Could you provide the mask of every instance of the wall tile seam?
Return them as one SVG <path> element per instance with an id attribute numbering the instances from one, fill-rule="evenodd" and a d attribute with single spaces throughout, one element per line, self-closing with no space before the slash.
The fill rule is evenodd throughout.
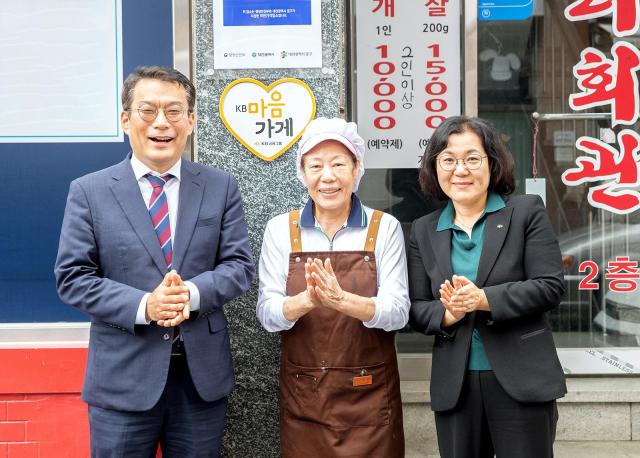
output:
<path id="1" fill-rule="evenodd" d="M 27 434 L 26 421 L 4 421 L 0 423 L 0 440 L 5 440 L 8 442 L 22 442 L 26 440 Z"/>
<path id="2" fill-rule="evenodd" d="M 0 442 L 0 446 L 8 445 L 12 445 L 33 444 L 39 444 L 45 441 L 12 441 L 8 442 Z"/>
<path id="3" fill-rule="evenodd" d="M 53 399 L 53 397 L 45 400 L 40 399 L 34 400 L 28 399 L 24 400 L 6 401 L 5 400 L 7 408 L 10 408 L 11 405 L 14 408 L 22 406 L 31 406 L 39 404 L 43 402 L 50 401 L 48 400 Z"/>

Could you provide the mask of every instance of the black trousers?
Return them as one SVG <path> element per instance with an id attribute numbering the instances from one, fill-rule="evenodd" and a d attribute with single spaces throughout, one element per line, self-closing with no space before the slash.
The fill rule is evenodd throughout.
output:
<path id="1" fill-rule="evenodd" d="M 163 458 L 213 458 L 219 456 L 224 429 L 224 423 L 227 406 L 227 397 L 211 402 L 205 402 L 200 398 L 192 381 L 187 365 L 186 356 L 172 356 L 167 383 L 163 393 L 157 404 L 150 411 L 136 412 L 117 411 L 89 405 L 90 438 L 92 458 L 154 458 L 159 443 Z"/>
<path id="2" fill-rule="evenodd" d="M 436 412 L 435 417 L 440 455 L 444 458 L 481 458 L 497 456 L 497 458 L 544 458 L 553 456 L 553 445 L 558 417 L 556 402 L 522 403 L 515 400 L 508 395 L 501 386 L 492 371 L 467 371 L 466 377 L 458 405 L 450 411 Z"/>

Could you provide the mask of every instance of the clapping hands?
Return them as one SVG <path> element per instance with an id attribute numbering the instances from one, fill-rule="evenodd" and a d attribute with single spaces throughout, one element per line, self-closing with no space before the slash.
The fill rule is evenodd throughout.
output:
<path id="1" fill-rule="evenodd" d="M 440 298 L 442 303 L 445 308 L 445 313 L 442 324 L 445 326 L 449 326 L 462 319 L 468 313 L 478 310 L 490 311 L 490 308 L 485 293 L 466 277 L 454 275 L 451 282 L 447 279 L 440 287 Z"/>
<path id="2" fill-rule="evenodd" d="M 307 282 L 307 290 L 312 301 L 318 304 L 329 307 L 336 310 L 340 310 L 343 304 L 345 297 L 345 292 L 341 287 L 334 272 L 329 257 L 324 260 L 308 258 L 305 265 L 305 278 Z"/>
<path id="3" fill-rule="evenodd" d="M 343 290 L 336 276 L 329 258 L 324 260 L 308 258 L 305 264 L 305 273 L 306 289 L 294 296 L 287 297 L 283 304 L 283 313 L 286 319 L 292 321 L 296 320 L 317 307 L 326 307 L 365 322 L 372 320 L 375 314 L 375 303 L 372 298 L 361 296 Z"/>

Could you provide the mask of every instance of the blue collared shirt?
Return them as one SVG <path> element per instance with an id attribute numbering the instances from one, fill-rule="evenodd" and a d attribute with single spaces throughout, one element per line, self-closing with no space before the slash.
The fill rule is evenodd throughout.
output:
<path id="1" fill-rule="evenodd" d="M 351 209 L 346 221 L 341 228 L 366 228 L 368 225 L 368 218 L 360 199 L 354 194 L 351 195 Z M 313 200 L 309 198 L 306 204 L 302 211 L 300 219 L 300 224 L 302 228 L 314 228 L 323 234 L 331 243 L 331 239 L 322 229 L 322 228 L 315 218 L 313 212 Z"/>
<path id="2" fill-rule="evenodd" d="M 451 244 L 451 264 L 454 275 L 467 277 L 470 281 L 475 282 L 480 258 L 483 246 L 483 237 L 487 214 L 497 211 L 505 207 L 504 201 L 499 194 L 489 191 L 484 212 L 475 223 L 472 229 L 471 237 L 461 228 L 454 224 L 454 208 L 452 202 L 448 202 L 438 221 L 436 231 L 452 230 Z M 479 333 L 474 327 L 470 349 L 468 366 L 468 370 L 492 370 Z"/>

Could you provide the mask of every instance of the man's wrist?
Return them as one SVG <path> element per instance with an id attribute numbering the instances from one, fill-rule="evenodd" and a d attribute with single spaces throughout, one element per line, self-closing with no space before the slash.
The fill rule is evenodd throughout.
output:
<path id="1" fill-rule="evenodd" d="M 138 305 L 138 309 L 136 314 L 135 323 L 137 325 L 146 325 L 150 324 L 152 320 L 149 316 L 147 303 L 151 294 L 147 292 L 141 299 Z"/>
<path id="2" fill-rule="evenodd" d="M 190 305 L 190 311 L 199 311 L 201 308 L 201 298 L 199 290 L 195 283 L 188 281 L 183 282 L 188 287 L 187 299 Z"/>

